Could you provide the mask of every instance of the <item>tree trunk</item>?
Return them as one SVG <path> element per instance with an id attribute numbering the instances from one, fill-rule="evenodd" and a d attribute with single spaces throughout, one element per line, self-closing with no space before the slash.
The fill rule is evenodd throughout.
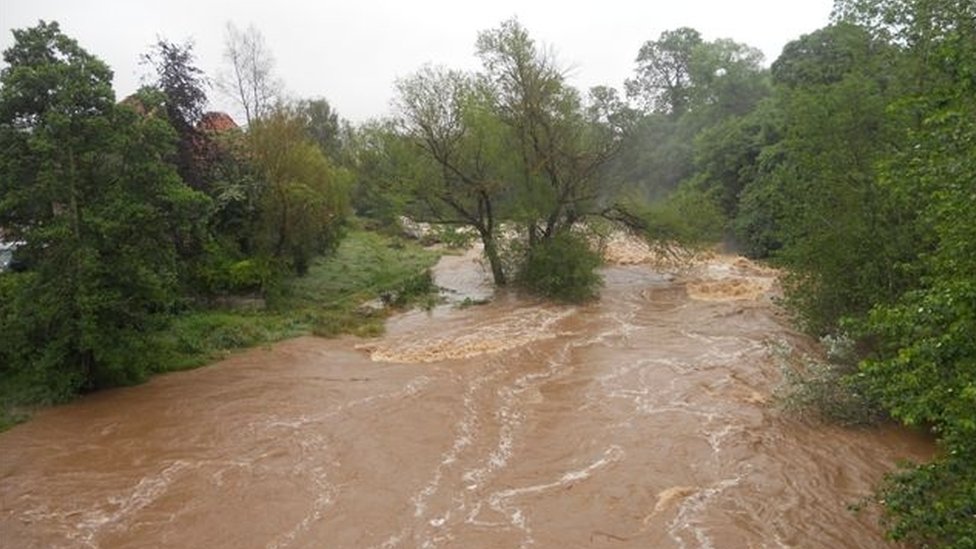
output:
<path id="1" fill-rule="evenodd" d="M 497 247 L 494 236 L 490 231 L 479 231 L 484 247 L 484 252 L 489 262 L 493 277 L 494 283 L 499 286 L 505 286 L 507 281 Z"/>

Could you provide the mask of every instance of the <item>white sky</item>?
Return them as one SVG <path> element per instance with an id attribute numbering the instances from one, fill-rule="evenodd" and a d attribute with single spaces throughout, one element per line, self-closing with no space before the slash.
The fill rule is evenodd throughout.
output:
<path id="1" fill-rule="evenodd" d="M 786 43 L 827 24 L 833 0 L 565 0 L 561 1 L 539 0 L 416 0 L 394 1 L 368 0 L 273 1 L 225 0 L 0 0 L 0 49 L 7 49 L 13 41 L 10 29 L 34 26 L 39 19 L 59 21 L 63 32 L 79 41 L 82 47 L 106 61 L 115 72 L 115 91 L 120 99 L 136 89 L 147 68 L 139 65 L 138 58 L 159 35 L 173 42 L 193 38 L 199 66 L 213 78 L 221 68 L 224 25 L 229 19 L 242 29 L 253 23 L 263 34 L 276 59 L 276 69 L 292 97 L 326 97 L 342 117 L 358 122 L 388 113 L 395 79 L 409 74 L 427 63 L 470 69 L 478 68 L 473 48 L 478 31 L 496 27 L 502 21 L 516 15 L 537 43 L 554 48 L 561 63 L 573 67 L 573 83 L 582 89 L 601 84 L 620 88 L 633 71 L 635 57 L 644 41 L 657 38 L 662 31 L 686 25 L 698 29 L 706 39 L 729 38 L 760 48 L 771 64 Z M 210 93 L 212 108 L 237 114 L 231 102 L 214 90 Z"/>

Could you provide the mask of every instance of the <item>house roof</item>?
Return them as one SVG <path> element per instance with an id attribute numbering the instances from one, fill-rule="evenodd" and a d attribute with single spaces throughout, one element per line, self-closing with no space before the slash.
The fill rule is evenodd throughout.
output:
<path id="1" fill-rule="evenodd" d="M 224 132 L 240 128 L 233 119 L 227 114 L 222 112 L 211 111 L 203 114 L 197 125 L 197 130 L 215 132 Z"/>

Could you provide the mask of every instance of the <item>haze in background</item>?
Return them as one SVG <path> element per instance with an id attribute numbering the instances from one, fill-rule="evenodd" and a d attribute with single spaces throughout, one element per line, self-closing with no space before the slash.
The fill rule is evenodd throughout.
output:
<path id="1" fill-rule="evenodd" d="M 390 1 L 360 0 L 312 2 L 194 1 L 141 1 L 3 0 L 0 4 L 0 49 L 6 49 L 14 42 L 10 30 L 35 25 L 39 19 L 59 21 L 64 32 L 110 65 L 115 72 L 115 87 L 119 99 L 136 90 L 147 68 L 139 64 L 139 57 L 159 37 L 178 42 L 193 38 L 199 66 L 213 79 L 222 68 L 223 31 L 227 20 L 244 29 L 252 23 L 262 32 L 277 61 L 276 69 L 290 95 L 298 97 L 326 97 L 343 117 L 358 122 L 387 113 L 395 79 L 430 63 L 457 68 L 475 68 L 474 43 L 478 31 L 495 27 L 503 20 L 516 15 L 537 41 L 553 48 L 562 64 L 572 68 L 572 83 L 582 89 L 601 84 L 620 88 L 624 79 L 631 76 L 637 51 L 646 40 L 656 39 L 662 31 L 684 26 L 696 27 L 706 40 L 729 38 L 760 48 L 770 64 L 787 42 L 827 24 L 833 0 L 700 0 L 631 2 L 618 0 L 591 1 L 568 0 L 558 1 L 495 0 L 482 3 L 439 0 Z M 210 107 L 240 116 L 233 104 L 213 89 Z"/>

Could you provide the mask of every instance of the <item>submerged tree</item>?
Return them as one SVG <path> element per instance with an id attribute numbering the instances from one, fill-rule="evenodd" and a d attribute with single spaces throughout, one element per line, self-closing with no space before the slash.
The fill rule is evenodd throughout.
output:
<path id="1" fill-rule="evenodd" d="M 492 94 L 495 112 L 510 133 L 509 139 L 518 168 L 513 175 L 513 191 L 521 210 L 515 217 L 526 224 L 530 248 L 538 241 L 551 238 L 589 215 L 597 214 L 610 193 L 604 187 L 601 169 L 617 152 L 630 119 L 621 114 L 622 104 L 608 88 L 597 88 L 591 108 L 587 109 L 577 91 L 566 83 L 564 75 L 551 54 L 539 48 L 522 25 L 513 19 L 502 23 L 498 28 L 480 33 L 477 42 L 477 51 L 485 68 L 484 78 Z"/>
<path id="2" fill-rule="evenodd" d="M 496 284 L 503 285 L 507 281 L 496 241 L 499 218 L 499 202 L 508 185 L 507 168 L 513 160 L 504 146 L 504 129 L 492 112 L 491 98 L 473 77 L 459 72 L 427 68 L 398 83 L 398 128 L 423 155 L 414 160 L 413 177 L 403 178 L 404 190 L 426 206 L 427 214 L 441 222 L 472 226 L 480 236 Z"/>
<path id="3" fill-rule="evenodd" d="M 503 284 L 507 280 L 495 237 L 501 220 L 520 222 L 524 226 L 528 248 L 554 237 L 589 215 L 598 214 L 608 193 L 601 185 L 601 168 L 617 151 L 627 118 L 619 115 L 623 105 L 615 93 L 606 88 L 596 90 L 589 108 L 569 84 L 550 54 L 539 49 L 519 22 L 511 20 L 478 36 L 477 50 L 485 71 L 474 75 L 428 67 L 398 84 L 398 131 L 416 145 L 419 156 L 412 164 L 417 176 L 404 190 L 428 206 L 429 215 L 440 222 L 469 225 L 480 234 L 496 283 Z"/>

